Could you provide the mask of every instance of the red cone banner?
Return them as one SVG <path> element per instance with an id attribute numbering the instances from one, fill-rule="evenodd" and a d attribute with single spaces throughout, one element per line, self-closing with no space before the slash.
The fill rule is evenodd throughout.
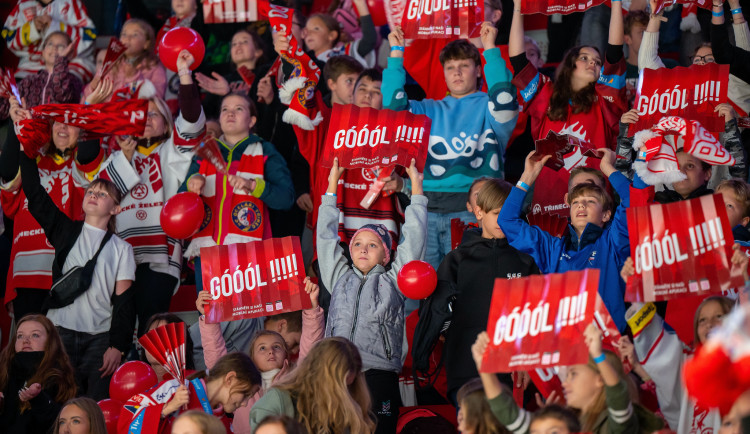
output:
<path id="1" fill-rule="evenodd" d="M 526 371 L 537 368 L 545 368 L 585 363 L 588 359 L 588 350 L 581 336 L 585 328 L 593 319 L 599 276 L 599 269 L 588 269 L 558 274 L 537 275 L 516 279 L 496 279 L 487 329 L 491 341 L 483 360 L 483 372 L 499 372 Z"/>
<path id="2" fill-rule="evenodd" d="M 727 102 L 727 94 L 729 66 L 715 63 L 709 63 L 705 65 L 693 65 L 687 68 L 683 67 L 654 69 L 644 68 L 640 73 L 634 107 L 639 111 L 639 120 L 630 126 L 628 134 L 632 136 L 637 132 L 650 128 L 665 116 L 671 116 L 677 114 L 686 119 L 697 121 L 708 130 L 714 133 L 722 133 L 725 128 L 724 118 L 717 115 L 714 109 L 718 104 Z"/>
<path id="3" fill-rule="evenodd" d="M 674 298 L 714 293 L 719 294 L 732 287 L 744 286 L 741 268 L 731 268 L 733 238 L 722 196 L 716 194 L 668 204 L 657 204 L 644 207 L 629 208 L 627 212 L 631 251 L 636 273 L 628 279 L 625 301 L 659 301 Z"/>
<path id="4" fill-rule="evenodd" d="M 406 39 L 427 39 L 440 38 L 447 39 L 470 38 L 479 37 L 479 30 L 484 19 L 484 2 L 480 0 L 406 0 L 405 8 L 402 13 L 401 25 Z"/>
<path id="5" fill-rule="evenodd" d="M 305 275 L 299 237 L 284 237 L 249 243 L 235 244 L 201 248 L 201 267 L 204 288 L 210 291 L 212 299 L 205 308 L 206 323 L 217 323 L 223 321 L 244 319 L 295 311 L 312 308 L 310 298 L 305 291 L 303 282 Z"/>
<path id="6" fill-rule="evenodd" d="M 408 167 L 412 158 L 416 160 L 417 169 L 423 171 L 427 155 L 431 124 L 431 120 L 426 115 L 414 115 L 407 111 L 379 110 L 368 108 L 362 108 L 352 105 L 334 105 L 320 164 L 325 167 L 332 167 L 334 157 L 338 158 L 340 167 L 352 168 L 356 167 L 360 168 L 377 166 L 386 167 L 396 165 Z"/>
<path id="7" fill-rule="evenodd" d="M 183 323 L 169 323 L 151 330 L 139 338 L 139 343 L 143 346 L 144 350 L 160 363 L 169 375 L 183 383 L 185 382 L 186 359 L 185 352 L 185 327 Z"/>

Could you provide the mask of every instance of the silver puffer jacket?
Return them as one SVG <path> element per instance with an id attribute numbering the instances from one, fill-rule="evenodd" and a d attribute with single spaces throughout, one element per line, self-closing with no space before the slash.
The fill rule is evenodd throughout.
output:
<path id="1" fill-rule="evenodd" d="M 322 282 L 332 295 L 325 333 L 326 337 L 336 336 L 348 338 L 359 348 L 364 369 L 377 369 L 398 372 L 403 368 L 402 345 L 404 334 L 404 296 L 399 290 L 397 284 L 397 274 L 401 267 L 409 261 L 423 259 L 426 246 L 427 216 L 427 197 L 413 194 L 410 205 L 406 208 L 405 223 L 402 229 L 404 240 L 399 245 L 391 269 L 387 271 L 379 264 L 366 275 L 354 267 L 348 266 L 338 235 L 339 211 L 336 205 L 336 197 L 323 195 L 318 217 L 317 228 L 317 250 Z"/>

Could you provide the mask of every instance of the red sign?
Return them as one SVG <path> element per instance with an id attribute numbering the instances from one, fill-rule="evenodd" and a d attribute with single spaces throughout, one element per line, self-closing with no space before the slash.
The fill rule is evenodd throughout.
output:
<path id="1" fill-rule="evenodd" d="M 697 121 L 708 130 L 714 133 L 725 132 L 725 120 L 713 111 L 717 104 L 727 102 L 727 94 L 729 66 L 715 63 L 709 63 L 705 65 L 693 65 L 687 68 L 683 67 L 654 69 L 644 68 L 640 73 L 634 107 L 639 111 L 639 120 L 630 126 L 628 135 L 632 136 L 637 132 L 650 128 L 663 117 L 678 115 L 686 119 Z"/>
<path id="2" fill-rule="evenodd" d="M 588 350 L 582 338 L 583 329 L 593 320 L 599 277 L 599 269 L 588 269 L 558 274 L 537 275 L 516 279 L 496 279 L 487 328 L 491 342 L 482 361 L 483 372 L 500 372 L 521 371 L 586 363 L 588 359 Z"/>
<path id="3" fill-rule="evenodd" d="M 342 105 L 334 104 L 320 164 L 325 167 L 331 167 L 335 156 L 339 161 L 339 166 L 349 168 L 357 167 L 362 168 L 378 166 L 385 167 L 396 165 L 408 167 L 412 158 L 416 160 L 417 168 L 422 172 L 427 155 L 431 124 L 430 118 L 424 115 L 415 115 L 407 111 L 379 110 L 368 108 L 362 108 L 352 105 Z"/>
<path id="4" fill-rule="evenodd" d="M 584 11 L 592 7 L 605 3 L 605 0 L 523 0 L 521 6 L 522 14 L 532 14 L 539 13 L 547 15 L 558 14 L 567 14 Z"/>
<path id="5" fill-rule="evenodd" d="M 530 225 L 536 226 L 547 232 L 554 237 L 559 237 L 564 235 L 568 225 L 568 219 L 557 214 L 545 213 L 536 213 L 538 214 L 528 213 L 527 216 L 527 220 Z"/>
<path id="6" fill-rule="evenodd" d="M 720 294 L 732 287 L 745 286 L 741 269 L 731 267 L 733 237 L 728 221 L 725 205 L 720 194 L 715 194 L 668 204 L 658 204 L 628 209 L 627 216 L 630 235 L 631 256 L 634 261 L 636 273 L 628 279 L 625 301 L 658 301 L 681 297 L 701 295 L 712 293 Z"/>
<path id="7" fill-rule="evenodd" d="M 110 39 L 109 47 L 108 46 L 102 66 L 100 77 L 105 77 L 110 71 L 114 65 L 117 60 L 124 54 L 126 50 L 126 46 L 116 38 L 114 37 Z"/>
<path id="8" fill-rule="evenodd" d="M 459 218 L 452 218 L 450 222 L 451 236 L 451 250 L 456 249 L 460 244 L 462 240 L 464 232 L 468 229 L 473 228 L 477 228 L 478 224 L 473 222 L 469 223 L 465 223 Z"/>
<path id="9" fill-rule="evenodd" d="M 436 38 L 451 39 L 478 37 L 481 25 L 484 20 L 484 2 L 480 0 L 406 0 L 405 8 L 402 12 L 401 26 L 406 39 L 432 39 Z"/>
<path id="10" fill-rule="evenodd" d="M 203 0 L 203 9 L 205 24 L 234 23 L 250 22 L 259 20 L 258 5 L 257 0 Z"/>
<path id="11" fill-rule="evenodd" d="M 676 4 L 691 5 L 695 5 L 702 8 L 707 9 L 711 9 L 712 5 L 712 0 L 657 0 L 655 9 L 654 13 L 657 14 L 667 7 Z"/>
<path id="12" fill-rule="evenodd" d="M 270 238 L 263 241 L 207 247 L 201 249 L 201 269 L 204 288 L 211 292 L 212 299 L 205 308 L 206 323 L 217 323 L 223 321 L 244 319 L 295 311 L 311 308 L 311 301 L 304 289 L 303 281 L 305 277 L 299 237 Z"/>
<path id="13" fill-rule="evenodd" d="M 565 156 L 571 154 L 591 157 L 600 159 L 601 157 L 598 151 L 591 145 L 587 142 L 573 136 L 565 134 L 558 134 L 549 130 L 546 137 L 535 141 L 535 154 L 533 158 L 540 160 L 547 155 L 553 156 L 547 162 L 545 166 L 553 170 L 558 171 L 565 166 Z"/>

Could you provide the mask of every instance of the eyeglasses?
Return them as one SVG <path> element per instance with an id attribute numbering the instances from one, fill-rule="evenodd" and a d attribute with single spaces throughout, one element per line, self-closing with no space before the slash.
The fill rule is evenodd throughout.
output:
<path id="1" fill-rule="evenodd" d="M 93 196 L 100 199 L 106 199 L 111 196 L 106 192 L 104 191 L 87 190 L 85 193 L 86 196 Z"/>
<path id="2" fill-rule="evenodd" d="M 703 56 L 693 56 L 692 61 L 693 64 L 696 64 L 700 62 L 707 63 L 715 63 L 715 57 L 711 54 Z"/>

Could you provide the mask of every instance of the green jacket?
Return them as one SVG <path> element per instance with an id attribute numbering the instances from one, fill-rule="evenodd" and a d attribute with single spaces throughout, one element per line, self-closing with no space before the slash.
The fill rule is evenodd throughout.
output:
<path id="1" fill-rule="evenodd" d="M 296 419 L 296 408 L 288 391 L 275 388 L 270 388 L 265 393 L 253 406 L 250 412 L 250 424 L 253 434 L 261 421 L 268 416 L 273 415 L 285 415 L 290 417 Z"/>

